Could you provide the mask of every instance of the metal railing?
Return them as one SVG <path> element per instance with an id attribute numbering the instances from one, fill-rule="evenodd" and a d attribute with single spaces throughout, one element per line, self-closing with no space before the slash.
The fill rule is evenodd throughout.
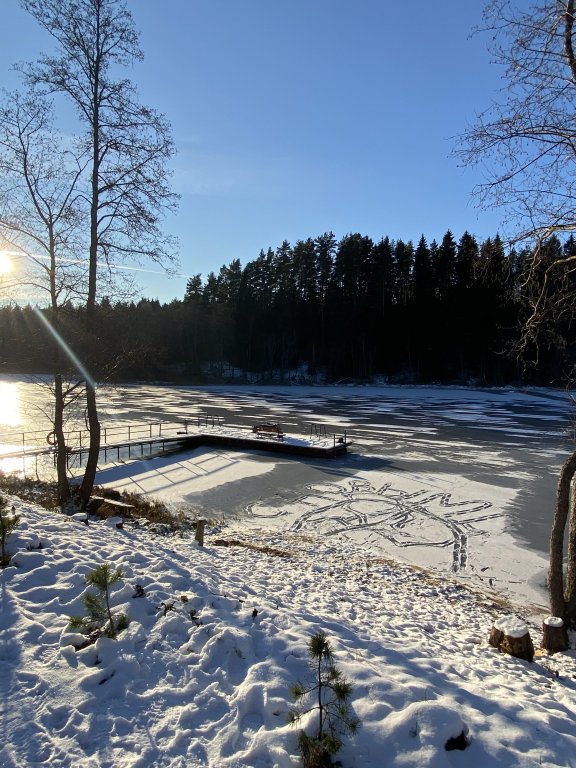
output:
<path id="1" fill-rule="evenodd" d="M 117 459 L 128 459 L 165 451 L 173 448 L 179 437 L 191 436 L 200 433 L 206 429 L 224 427 L 222 416 L 203 413 L 191 419 L 173 422 L 115 423 L 101 427 L 100 457 L 106 464 L 109 454 L 115 454 Z M 54 448 L 54 433 L 41 430 L 24 432 L 12 432 L 0 433 L 0 462 L 10 459 L 21 459 L 26 474 L 26 462 L 33 462 L 37 475 L 39 459 L 43 462 L 56 460 L 56 452 Z M 71 429 L 64 432 L 69 466 L 76 464 L 81 467 L 82 458 L 88 453 L 90 441 L 90 433 L 88 429 Z M 347 432 L 328 434 L 324 425 L 312 425 L 310 429 L 310 438 L 312 442 L 327 443 L 332 436 L 333 449 L 338 453 L 340 448 L 345 450 L 348 443 Z M 251 427 L 238 425 L 237 429 L 242 431 L 251 430 Z M 234 429 L 231 424 L 227 429 Z"/>
<path id="2" fill-rule="evenodd" d="M 188 432 L 188 422 L 151 422 L 136 424 L 117 424 L 101 427 L 101 441 L 103 445 L 113 443 L 174 436 L 180 431 Z M 0 434 L 0 456 L 44 452 L 50 452 L 54 444 L 54 433 L 41 430 L 24 432 L 8 432 Z M 72 449 L 86 448 L 89 444 L 90 433 L 88 429 L 73 429 L 64 431 L 65 443 Z"/>

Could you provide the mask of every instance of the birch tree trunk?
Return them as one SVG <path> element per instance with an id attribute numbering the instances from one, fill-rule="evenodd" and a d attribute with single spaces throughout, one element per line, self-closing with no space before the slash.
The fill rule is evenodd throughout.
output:
<path id="1" fill-rule="evenodd" d="M 576 525 L 574 503 L 572 503 L 572 511 L 570 515 L 573 482 L 576 471 L 576 451 L 574 451 L 562 467 L 557 488 L 556 506 L 549 544 L 550 564 L 548 581 L 551 615 L 561 617 L 568 626 L 576 621 L 575 605 L 576 561 Z M 566 584 L 564 576 L 564 540 L 569 514 L 570 518 L 569 543 L 570 543 Z M 570 605 L 572 614 L 568 614 Z"/>

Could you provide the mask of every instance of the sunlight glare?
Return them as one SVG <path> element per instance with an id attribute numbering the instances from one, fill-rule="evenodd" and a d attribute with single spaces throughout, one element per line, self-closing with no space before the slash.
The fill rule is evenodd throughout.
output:
<path id="1" fill-rule="evenodd" d="M 22 422 L 20 410 L 19 392 L 17 383 L 4 382 L 0 382 L 0 428 L 7 426 L 17 426 Z"/>
<path id="2" fill-rule="evenodd" d="M 13 263 L 8 252 L 0 250 L 0 276 L 5 275 L 9 273 L 13 270 Z"/>

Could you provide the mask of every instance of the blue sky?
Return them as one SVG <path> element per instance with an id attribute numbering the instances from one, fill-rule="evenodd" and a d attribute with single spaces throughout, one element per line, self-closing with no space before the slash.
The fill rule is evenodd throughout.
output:
<path id="1" fill-rule="evenodd" d="M 146 58 L 128 74 L 139 88 L 142 101 L 165 113 L 171 122 L 178 153 L 174 163 L 174 190 L 181 194 L 180 212 L 166 222 L 166 231 L 179 237 L 181 277 L 168 279 L 161 275 L 140 273 L 143 294 L 166 301 L 184 296 L 186 276 L 214 271 L 238 257 L 244 265 L 263 249 L 332 231 L 338 238 L 349 232 L 417 241 L 421 234 L 439 241 L 449 227 L 458 239 L 466 229 L 482 239 L 499 231 L 502 214 L 476 209 L 470 190 L 482 179 L 477 169 L 462 169 L 451 155 L 455 137 L 497 96 L 501 72 L 490 61 L 486 35 L 469 36 L 481 19 L 482 3 L 458 0 L 400 3 L 377 0 L 243 0 L 129 0 Z M 17 81 L 9 66 L 20 60 L 31 60 L 50 45 L 48 37 L 19 8 L 17 0 L 2 0 L 0 7 L 0 84 L 11 89 Z"/>

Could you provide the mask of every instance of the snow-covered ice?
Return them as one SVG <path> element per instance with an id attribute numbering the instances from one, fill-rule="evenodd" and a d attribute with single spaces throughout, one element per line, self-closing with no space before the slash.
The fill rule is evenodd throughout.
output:
<path id="1" fill-rule="evenodd" d="M 272 530 L 336 537 L 362 545 L 366 553 L 435 568 L 446 574 L 458 574 L 460 580 L 491 588 L 499 595 L 542 605 L 546 603 L 545 584 L 546 558 L 538 552 L 528 549 L 507 531 L 505 510 L 516 500 L 516 491 L 497 485 L 488 485 L 457 474 L 443 475 L 441 479 L 431 474 L 355 467 L 350 476 L 339 477 L 337 461 L 327 467 L 321 482 L 303 483 L 286 498 L 272 488 L 265 492 L 263 477 L 281 477 L 282 458 L 259 461 L 243 452 L 203 448 L 176 456 L 162 456 L 141 461 L 115 463 L 99 473 L 97 481 L 115 489 L 154 495 L 176 509 L 205 515 L 206 491 L 214 490 L 225 503 L 215 517 L 227 519 L 239 484 L 252 500 L 242 507 L 243 526 L 248 529 L 265 527 Z M 491 456 L 485 451 L 484 462 L 490 462 Z M 499 471 L 502 476 L 508 470 L 500 465 Z M 418 459 L 408 454 L 405 461 Z"/>

